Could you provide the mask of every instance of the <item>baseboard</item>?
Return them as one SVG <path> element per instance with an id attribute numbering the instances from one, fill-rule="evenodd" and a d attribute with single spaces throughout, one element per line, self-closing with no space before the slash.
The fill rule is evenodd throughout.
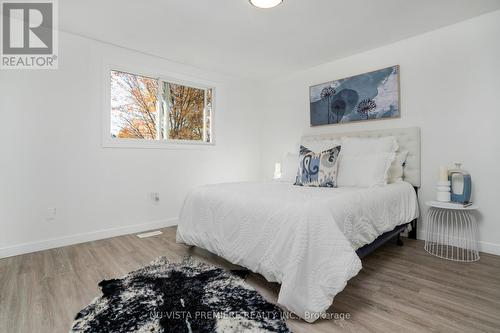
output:
<path id="1" fill-rule="evenodd" d="M 56 238 L 34 242 L 20 244 L 8 247 L 0 248 L 0 258 L 4 258 L 23 254 L 45 250 L 97 240 L 109 238 L 123 235 L 137 233 L 155 229 L 168 227 L 177 225 L 178 220 L 175 218 L 148 222 L 146 223 L 127 226 L 117 228 L 113 228 Z M 500 244 L 481 241 L 479 243 L 481 252 L 497 255 L 500 255 Z M 424 240 L 424 234 L 419 232 L 416 239 Z"/>
<path id="2" fill-rule="evenodd" d="M 479 251 L 482 252 L 495 255 L 500 255 L 500 244 L 482 241 L 479 241 Z M 422 233 L 418 233 L 417 239 L 421 240 L 425 240 L 425 235 L 422 231 Z"/>
<path id="3" fill-rule="evenodd" d="M 152 221 L 146 223 L 138 224 L 115 228 L 106 229 L 73 235 L 22 244 L 0 248 L 0 258 L 4 258 L 23 254 L 45 250 L 97 240 L 109 238 L 123 235 L 130 234 L 177 225 L 177 219 L 175 218 L 162 220 Z"/>
<path id="4" fill-rule="evenodd" d="M 481 241 L 480 240 L 479 245 L 480 252 L 488 253 L 489 254 L 500 255 L 500 244 L 487 242 L 483 241 Z"/>

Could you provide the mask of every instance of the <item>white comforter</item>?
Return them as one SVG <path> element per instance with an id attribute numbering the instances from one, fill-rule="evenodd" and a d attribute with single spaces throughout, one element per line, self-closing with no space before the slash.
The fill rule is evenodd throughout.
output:
<path id="1" fill-rule="evenodd" d="M 355 252 L 357 248 L 369 243 L 381 234 L 418 217 L 418 205 L 415 192 L 410 184 L 402 182 L 381 187 L 365 188 L 319 188 L 294 186 L 289 183 L 233 183 L 203 186 L 193 190 L 188 194 L 181 212 L 176 241 L 203 248 L 228 260 L 263 275 L 268 281 L 282 283 L 277 302 L 311 323 L 332 304 L 334 296 L 344 289 L 348 280 L 361 270 L 361 262 Z"/>

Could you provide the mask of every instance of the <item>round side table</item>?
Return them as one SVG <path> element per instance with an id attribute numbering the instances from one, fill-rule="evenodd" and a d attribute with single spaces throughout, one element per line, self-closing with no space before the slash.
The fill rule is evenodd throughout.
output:
<path id="1" fill-rule="evenodd" d="M 430 207 L 426 217 L 426 228 L 425 249 L 428 253 L 444 259 L 462 262 L 472 262 L 480 259 L 478 247 L 478 231 L 476 219 L 471 212 L 478 209 L 478 206 L 474 205 L 466 207 L 435 201 L 430 201 L 425 204 Z"/>

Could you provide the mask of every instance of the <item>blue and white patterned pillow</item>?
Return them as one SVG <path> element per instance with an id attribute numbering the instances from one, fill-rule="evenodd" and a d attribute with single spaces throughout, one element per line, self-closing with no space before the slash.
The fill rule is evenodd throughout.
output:
<path id="1" fill-rule="evenodd" d="M 304 146 L 300 146 L 299 166 L 296 179 L 295 185 L 303 186 L 326 187 L 337 187 L 337 162 L 341 147 L 337 146 L 320 153 L 315 153 Z"/>

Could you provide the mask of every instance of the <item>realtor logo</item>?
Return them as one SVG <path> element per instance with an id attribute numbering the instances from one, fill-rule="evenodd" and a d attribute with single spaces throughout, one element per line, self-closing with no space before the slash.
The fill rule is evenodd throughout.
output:
<path id="1" fill-rule="evenodd" d="M 57 51 L 57 21 L 56 0 L 30 1 L 2 1 L 2 48 L 0 69 L 57 69 L 58 62 Z"/>

